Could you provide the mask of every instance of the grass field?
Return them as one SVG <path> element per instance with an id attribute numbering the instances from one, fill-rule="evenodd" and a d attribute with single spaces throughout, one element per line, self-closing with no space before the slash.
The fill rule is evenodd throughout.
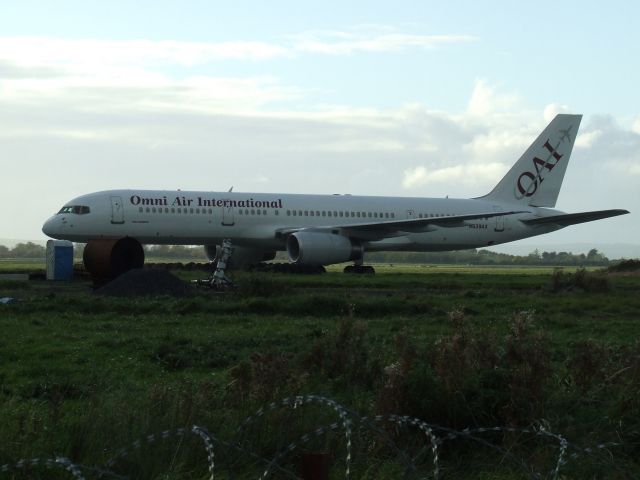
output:
<path id="1" fill-rule="evenodd" d="M 190 298 L 149 297 L 108 298 L 95 295 L 87 283 L 0 282 L 0 297 L 15 297 L 18 301 L 0 308 L 0 465 L 23 458 L 65 456 L 84 465 L 103 465 L 115 450 L 151 433 L 197 424 L 229 442 L 233 439 L 267 459 L 304 433 L 336 420 L 329 410 L 309 406 L 304 412 L 276 411 L 239 438 L 235 432 L 242 419 L 265 403 L 291 395 L 312 393 L 328 396 L 365 415 L 404 413 L 447 428 L 501 427 L 528 428 L 542 425 L 578 446 L 589 447 L 608 442 L 617 444 L 562 466 L 563 478 L 638 478 L 640 466 L 640 276 L 587 273 L 587 283 L 576 283 L 575 268 L 559 276 L 550 268 L 423 266 L 378 266 L 376 276 L 345 275 L 332 268 L 323 276 L 235 273 L 239 289 L 231 295 L 200 291 Z M 505 450 L 545 475 L 554 468 L 555 453 L 549 444 L 522 435 L 504 433 L 489 436 L 490 443 L 503 449 L 502 453 L 463 440 L 441 449 L 442 478 L 528 479 L 524 471 L 506 460 Z M 112 470 L 132 478 L 207 478 L 206 455 L 197 438 L 142 447 L 115 464 Z M 380 441 L 359 435 L 354 438 L 352 478 L 401 478 L 398 459 Z M 310 442 L 307 449 L 329 451 L 335 463 L 331 478 L 344 478 L 344 437 L 340 432 Z M 218 460 L 235 472 L 235 478 L 258 478 L 265 465 L 249 455 L 225 453 Z M 386 425 L 385 429 L 400 448 L 416 455 L 425 443 L 422 436 Z M 32 468 L 6 478 L 69 478 L 69 473 Z M 433 463 L 427 450 L 417 458 L 421 474 L 429 476 Z M 0 271 L 31 270 L 37 266 L 0 262 Z M 296 472 L 297 454 L 290 454 L 280 464 Z M 183 271 L 175 273 L 186 281 L 203 274 Z M 222 466 L 217 478 L 230 478 Z"/>

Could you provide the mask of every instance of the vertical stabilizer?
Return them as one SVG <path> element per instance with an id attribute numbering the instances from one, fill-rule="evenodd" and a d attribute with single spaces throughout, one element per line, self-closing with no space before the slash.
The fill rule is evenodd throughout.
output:
<path id="1" fill-rule="evenodd" d="M 550 123 L 491 192 L 482 198 L 503 203 L 519 203 L 524 205 L 544 207 L 554 207 L 558 196 L 574 143 L 582 116 L 578 115 L 559 114 Z"/>

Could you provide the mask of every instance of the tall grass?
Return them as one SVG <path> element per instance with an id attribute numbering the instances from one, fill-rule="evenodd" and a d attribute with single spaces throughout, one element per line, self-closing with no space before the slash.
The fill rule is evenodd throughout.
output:
<path id="1" fill-rule="evenodd" d="M 272 412 L 239 438 L 235 431 L 245 417 L 264 404 L 291 395 L 311 393 L 325 394 L 366 415 L 401 413 L 454 429 L 480 426 L 527 427 L 543 425 L 565 435 L 572 443 L 588 446 L 607 441 L 623 445 L 609 450 L 623 475 L 639 475 L 640 363 L 638 282 L 632 277 L 611 277 L 609 291 L 590 292 L 580 288 L 562 288 L 557 295 L 549 291 L 550 277 L 517 275 L 415 275 L 408 278 L 380 275 L 362 285 L 350 278 L 328 275 L 288 282 L 285 275 L 246 275 L 238 293 L 224 296 L 199 295 L 185 300 L 168 298 L 105 299 L 93 296 L 83 285 L 55 286 L 36 283 L 3 290 L 21 301 L 0 308 L 0 464 L 23 458 L 63 455 L 88 465 L 102 464 L 116 449 L 150 433 L 195 424 L 205 426 L 220 438 L 237 441 L 250 450 L 270 456 L 310 429 L 336 421 L 334 413 L 319 409 Z M 199 438 L 173 439 L 135 450 L 113 468 L 135 478 L 206 478 L 206 457 Z M 443 463 L 450 478 L 521 478 L 497 456 L 462 441 L 442 447 Z M 384 443 L 365 437 L 354 449 L 354 478 L 396 478 L 397 464 Z M 546 445 L 508 433 L 493 433 L 487 439 L 543 470 L 555 456 Z M 562 468 L 572 478 L 612 478 L 612 462 L 589 456 Z M 226 457 L 239 478 L 255 478 L 265 466 L 248 455 L 219 452 L 222 470 Z M 308 447 L 330 451 L 334 459 L 345 458 L 343 435 L 339 433 L 318 439 Z M 416 454 L 425 443 L 390 424 L 382 426 L 402 448 Z M 37 477 L 40 473 L 30 469 L 24 477 Z M 284 462 L 295 470 L 294 456 Z M 423 452 L 421 459 L 426 466 L 430 460 Z"/>

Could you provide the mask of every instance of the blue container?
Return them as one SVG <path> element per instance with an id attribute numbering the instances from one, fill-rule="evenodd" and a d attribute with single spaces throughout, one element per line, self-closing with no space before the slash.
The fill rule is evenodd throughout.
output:
<path id="1" fill-rule="evenodd" d="M 73 242 L 62 240 L 48 240 L 46 250 L 46 263 L 47 271 L 46 276 L 47 280 L 59 280 L 68 281 L 72 279 L 73 275 Z"/>

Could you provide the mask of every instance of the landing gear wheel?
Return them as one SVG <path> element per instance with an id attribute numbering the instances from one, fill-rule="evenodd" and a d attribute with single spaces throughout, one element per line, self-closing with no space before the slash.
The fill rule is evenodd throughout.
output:
<path id="1" fill-rule="evenodd" d="M 376 273 L 374 267 L 366 265 L 349 265 L 344 268 L 344 273 L 351 274 L 363 274 L 372 275 Z"/>

